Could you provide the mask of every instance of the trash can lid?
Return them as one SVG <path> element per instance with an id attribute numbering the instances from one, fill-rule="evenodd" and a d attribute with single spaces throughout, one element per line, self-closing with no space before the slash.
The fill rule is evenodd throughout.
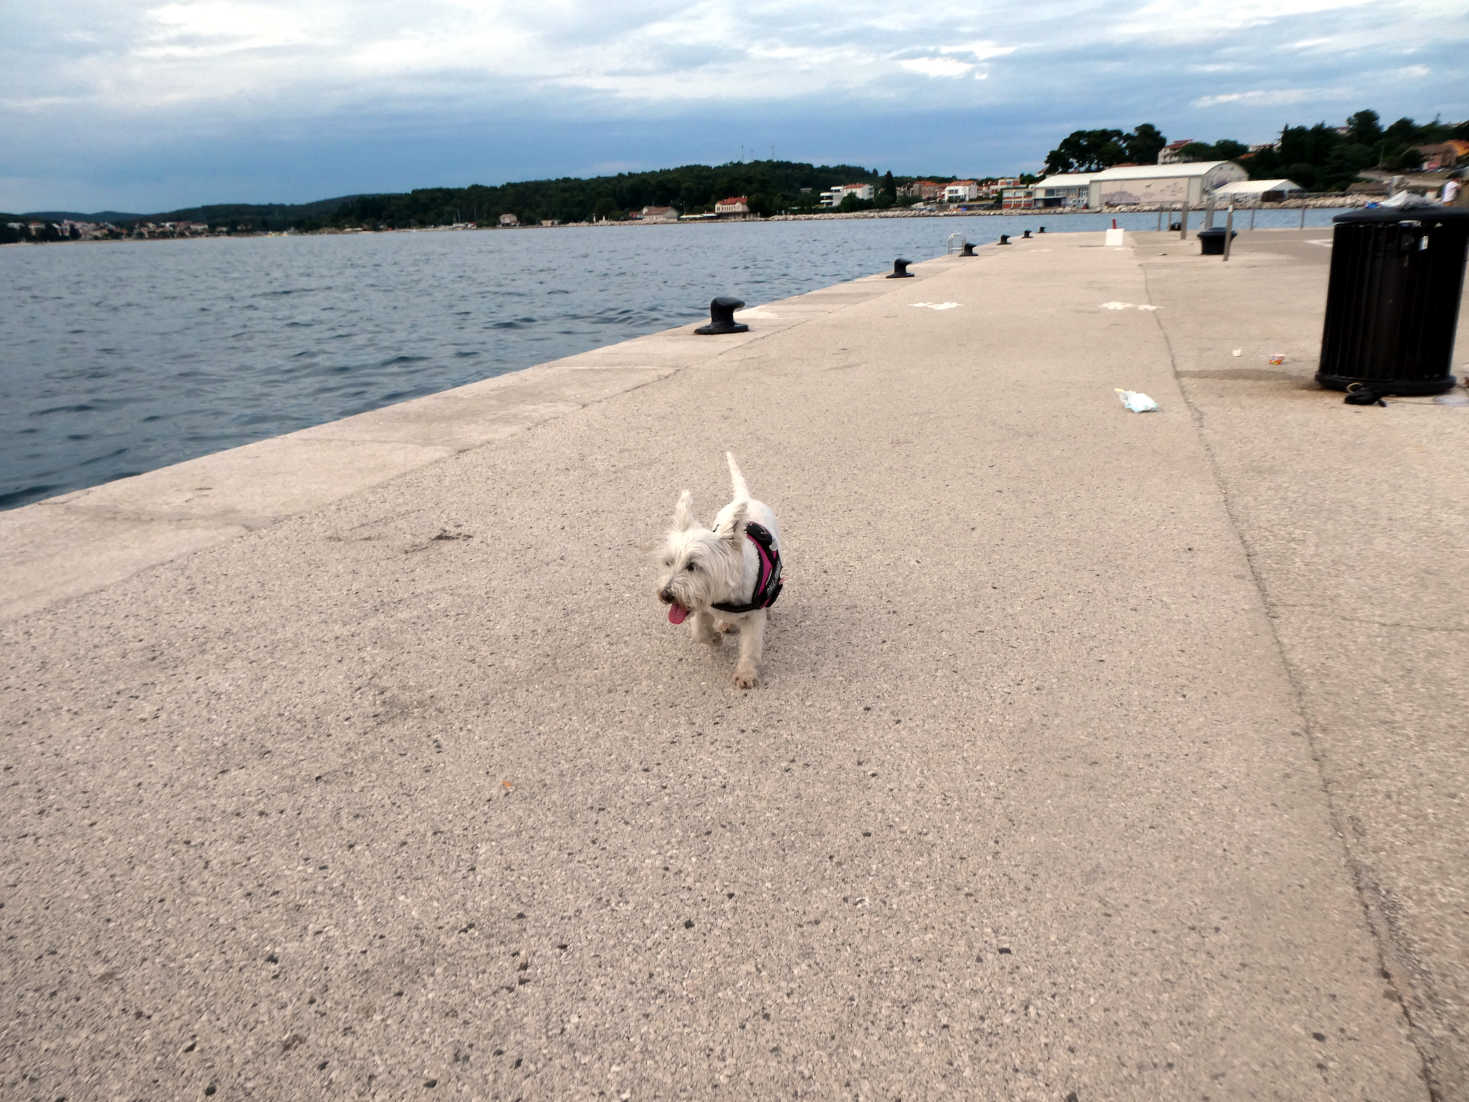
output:
<path id="1" fill-rule="evenodd" d="M 1448 223 L 1469 226 L 1469 209 L 1453 208 L 1429 201 L 1425 200 L 1394 207 L 1381 206 L 1345 212 L 1334 217 L 1333 223 L 1367 222 L 1372 223 L 1421 222 Z"/>

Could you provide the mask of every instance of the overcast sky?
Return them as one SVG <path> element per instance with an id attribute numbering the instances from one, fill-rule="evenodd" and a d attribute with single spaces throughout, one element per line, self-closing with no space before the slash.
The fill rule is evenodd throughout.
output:
<path id="1" fill-rule="evenodd" d="M 1336 123 L 1369 106 L 1384 118 L 1469 119 L 1469 5 L 1463 0 L 1234 0 L 1117 1 L 1037 0 L 917 5 L 888 0 L 751 0 L 740 5 L 682 0 L 547 0 L 509 4 L 493 0 L 44 0 L 9 0 L 0 37 L 0 211 L 115 209 L 147 213 L 212 202 L 300 202 L 341 195 L 769 158 L 860 165 L 901 174 L 992 175 L 1039 169 L 1047 152 L 1073 129 L 1154 123 L 1170 138 L 1270 140 L 1284 124 Z"/>

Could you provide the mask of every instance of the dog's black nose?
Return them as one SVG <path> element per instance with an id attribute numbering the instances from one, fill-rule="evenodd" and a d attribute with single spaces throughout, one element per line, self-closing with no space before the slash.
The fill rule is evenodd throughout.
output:
<path id="1" fill-rule="evenodd" d="M 661 601 L 666 604 L 671 604 L 674 602 L 674 598 L 670 591 L 665 589 L 659 591 L 658 596 Z"/>

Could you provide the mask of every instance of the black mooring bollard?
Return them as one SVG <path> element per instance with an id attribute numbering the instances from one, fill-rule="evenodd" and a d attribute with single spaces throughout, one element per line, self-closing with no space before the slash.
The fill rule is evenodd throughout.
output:
<path id="1" fill-rule="evenodd" d="M 974 250 L 974 245 L 965 241 L 960 256 L 972 257 L 977 255 Z"/>
<path id="2" fill-rule="evenodd" d="M 899 258 L 894 260 L 894 270 L 885 278 L 914 278 L 914 273 L 906 271 L 910 260 Z"/>
<path id="3" fill-rule="evenodd" d="M 694 333 L 702 335 L 717 335 L 735 333 L 748 331 L 748 325 L 734 322 L 733 317 L 734 311 L 744 307 L 745 303 L 741 300 L 727 296 L 720 296 L 711 300 L 710 307 L 711 320 L 710 324 L 696 328 Z"/>
<path id="4" fill-rule="evenodd" d="M 1031 239 L 1031 230 L 1027 229 L 1023 231 L 1022 238 L 1025 239 Z"/>
<path id="5" fill-rule="evenodd" d="M 1044 234 L 1046 232 L 1044 224 L 1039 227 L 1037 232 L 1040 234 Z"/>
<path id="6" fill-rule="evenodd" d="M 998 243 L 1000 245 L 1010 245 L 1009 235 L 1007 234 L 1001 234 Z"/>

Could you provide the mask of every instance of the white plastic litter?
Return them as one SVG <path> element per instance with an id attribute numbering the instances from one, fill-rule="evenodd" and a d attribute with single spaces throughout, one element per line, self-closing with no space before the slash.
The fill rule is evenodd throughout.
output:
<path id="1" fill-rule="evenodd" d="M 1403 208 L 1408 209 L 1422 207 L 1439 207 L 1443 205 L 1434 199 L 1416 194 L 1405 189 L 1393 194 L 1390 198 L 1380 201 L 1377 205 L 1384 208 Z"/>
<path id="2" fill-rule="evenodd" d="M 928 308 L 937 311 L 949 310 L 961 306 L 956 302 L 943 302 L 939 303 L 921 302 L 910 304 L 911 306 L 922 308 Z"/>
<path id="3" fill-rule="evenodd" d="M 1139 413 L 1157 411 L 1159 408 L 1156 402 L 1146 394 L 1118 388 L 1114 388 L 1125 408 L 1132 412 Z"/>
<path id="4" fill-rule="evenodd" d="M 1108 310 L 1117 311 L 1131 309 L 1133 304 L 1114 300 L 1100 304 L 1099 308 Z"/>
<path id="5" fill-rule="evenodd" d="M 1236 348 L 1232 350 L 1232 357 L 1238 358 L 1242 356 L 1243 348 Z"/>

